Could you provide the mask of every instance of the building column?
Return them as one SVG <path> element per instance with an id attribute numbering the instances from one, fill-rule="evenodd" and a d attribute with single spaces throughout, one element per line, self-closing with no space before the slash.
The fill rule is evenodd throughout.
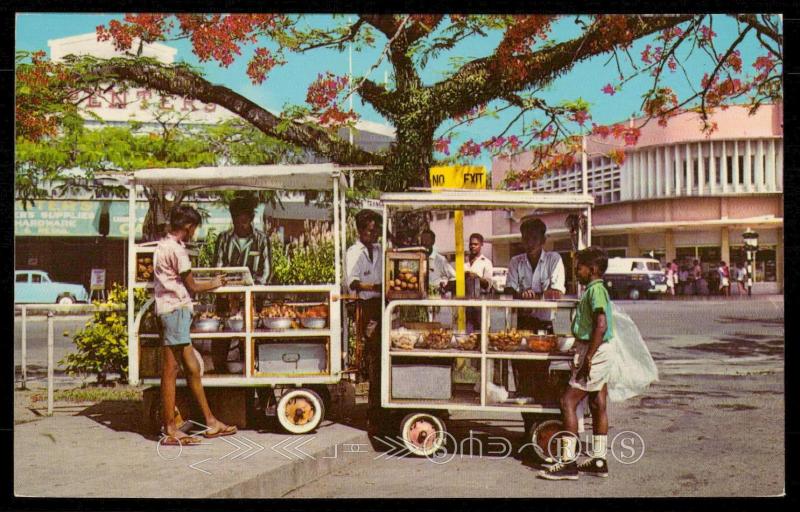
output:
<path id="1" fill-rule="evenodd" d="M 776 192 L 776 163 L 775 140 L 771 138 L 768 143 L 765 172 L 766 176 L 766 190 L 769 192 Z"/>
<path id="2" fill-rule="evenodd" d="M 660 152 L 659 148 L 655 148 L 654 151 L 656 174 L 655 192 L 656 197 L 663 197 L 664 191 L 663 185 L 664 179 L 664 173 L 663 158 L 660 158 Z M 664 152 L 668 151 L 664 147 Z"/>
<path id="3" fill-rule="evenodd" d="M 713 141 L 709 140 L 709 190 L 712 195 L 716 193 L 719 190 L 717 184 L 717 173 L 715 157 L 715 150 L 714 146 Z"/>
<path id="4" fill-rule="evenodd" d="M 698 196 L 704 196 L 705 174 L 705 169 L 702 142 L 698 142 L 697 145 L 698 171 L 698 178 L 697 182 Z"/>
<path id="5" fill-rule="evenodd" d="M 755 165 L 755 183 L 756 185 L 755 190 L 762 193 L 765 189 L 765 180 L 764 157 L 764 140 L 759 138 L 756 150 Z"/>
<path id="6" fill-rule="evenodd" d="M 674 173 L 675 179 L 675 195 L 678 196 L 682 195 L 682 191 L 683 189 L 681 176 L 682 172 L 682 161 L 681 157 L 679 144 L 675 144 L 673 147 L 674 151 L 674 156 L 672 165 Z"/>
<path id="7" fill-rule="evenodd" d="M 739 142 L 734 140 L 733 145 L 733 155 L 732 159 L 733 171 L 733 189 L 735 192 L 739 192 L 742 190 L 742 186 L 740 184 L 741 174 L 739 174 L 743 172 L 739 165 Z"/>
<path id="8" fill-rule="evenodd" d="M 727 162 L 727 158 L 726 143 L 723 139 L 722 144 L 720 163 L 720 169 L 721 177 L 720 182 L 723 193 L 729 192 L 728 178 L 730 170 L 728 169 Z"/>
<path id="9" fill-rule="evenodd" d="M 685 147 L 686 164 L 685 167 L 685 179 L 686 195 L 691 197 L 694 183 L 693 182 L 693 162 L 691 152 L 691 144 L 686 142 Z"/>
<path id="10" fill-rule="evenodd" d="M 721 260 L 725 262 L 730 265 L 730 254 L 729 233 L 729 229 L 726 225 L 721 228 Z"/>
<path id="11" fill-rule="evenodd" d="M 676 249 L 675 251 L 673 232 L 670 228 L 665 231 L 665 255 L 667 262 L 672 262 L 676 257 Z"/>
<path id="12" fill-rule="evenodd" d="M 638 240 L 638 234 L 632 233 L 628 235 L 628 257 L 640 257 L 640 250 Z"/>
<path id="13" fill-rule="evenodd" d="M 744 192 L 755 192 L 755 189 L 753 181 L 752 158 L 752 154 L 751 141 L 747 140 L 743 143 L 745 144 L 744 167 Z"/>

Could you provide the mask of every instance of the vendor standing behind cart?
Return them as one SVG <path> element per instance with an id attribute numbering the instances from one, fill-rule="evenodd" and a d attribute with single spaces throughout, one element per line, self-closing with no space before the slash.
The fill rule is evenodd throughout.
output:
<path id="1" fill-rule="evenodd" d="M 469 254 L 467 259 L 464 263 L 465 274 L 467 279 L 478 280 L 480 290 L 475 292 L 476 295 L 488 293 L 491 289 L 492 283 L 493 264 L 487 257 L 482 254 L 484 240 L 482 235 L 478 233 L 472 233 L 469 238 Z M 480 308 L 467 308 L 466 312 L 468 332 L 476 331 L 480 329 Z"/>
<path id="2" fill-rule="evenodd" d="M 256 284 L 266 284 L 271 276 L 271 254 L 268 236 L 262 231 L 255 229 L 253 223 L 257 201 L 253 196 L 240 196 L 233 199 L 229 206 L 233 227 L 219 234 L 216 243 L 213 264 L 217 267 L 248 267 Z M 216 372 L 224 371 L 227 363 L 228 352 L 232 348 L 240 347 L 240 358 L 242 353 L 239 340 L 235 340 L 226 345 L 222 340 L 212 343 L 212 358 Z M 219 296 L 218 301 L 218 308 L 226 308 L 229 314 L 239 313 L 240 304 L 228 302 L 224 303 L 219 302 L 227 297 Z M 235 300 L 236 295 L 229 297 Z"/>
<path id="3" fill-rule="evenodd" d="M 546 239 L 546 226 L 540 218 L 528 217 L 523 220 L 520 229 L 525 252 L 515 256 L 510 260 L 504 294 L 513 294 L 515 299 L 531 300 L 540 299 L 560 299 L 565 292 L 565 270 L 560 254 L 543 250 Z M 513 361 L 517 396 L 532 397 L 533 392 L 543 387 L 549 365 L 549 361 Z M 519 329 L 530 330 L 535 333 L 540 330 L 553 334 L 552 319 L 552 312 L 547 310 L 523 310 L 518 313 L 517 325 Z M 529 419 L 523 414 L 526 430 L 529 426 Z"/>
<path id="4" fill-rule="evenodd" d="M 373 428 L 379 420 L 380 406 L 380 373 L 381 367 L 380 354 L 381 326 L 381 296 L 383 273 L 383 256 L 381 246 L 377 243 L 381 227 L 381 217 L 374 211 L 365 209 L 360 211 L 355 217 L 358 240 L 347 250 L 345 260 L 345 278 L 346 286 L 357 294 L 366 326 L 365 346 L 369 373 L 368 420 Z"/>
<path id="5" fill-rule="evenodd" d="M 420 238 L 420 243 L 425 249 L 428 255 L 429 281 L 429 286 L 438 287 L 441 291 L 447 286 L 450 281 L 455 279 L 455 271 L 444 256 L 438 253 L 434 246 L 436 238 L 435 233 L 429 229 L 421 231 Z"/>

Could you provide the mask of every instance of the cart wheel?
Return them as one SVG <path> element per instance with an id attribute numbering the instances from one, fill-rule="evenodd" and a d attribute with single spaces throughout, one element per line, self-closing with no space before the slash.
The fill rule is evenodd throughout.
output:
<path id="1" fill-rule="evenodd" d="M 420 412 L 416 412 L 408 415 L 401 421 L 401 435 L 405 446 L 411 454 L 428 457 L 432 455 L 438 451 L 445 443 L 445 436 L 446 430 L 444 422 L 437 416 L 433 414 Z"/>
<path id="2" fill-rule="evenodd" d="M 277 418 L 281 426 L 288 432 L 294 434 L 306 434 L 317 428 L 324 417 L 325 410 L 323 401 L 315 391 L 309 389 L 301 388 L 286 392 L 281 398 L 277 407 Z"/>
<path id="3" fill-rule="evenodd" d="M 530 440 L 537 456 L 545 463 L 552 463 L 556 461 L 549 454 L 557 454 L 559 449 L 558 440 L 554 435 L 563 430 L 563 423 L 557 419 L 542 421 L 534 428 L 530 434 Z"/>
<path id="4" fill-rule="evenodd" d="M 147 402 L 148 407 L 145 413 L 145 421 L 147 430 L 151 435 L 158 436 L 161 434 L 162 425 L 161 414 L 161 399 L 157 396 Z"/>

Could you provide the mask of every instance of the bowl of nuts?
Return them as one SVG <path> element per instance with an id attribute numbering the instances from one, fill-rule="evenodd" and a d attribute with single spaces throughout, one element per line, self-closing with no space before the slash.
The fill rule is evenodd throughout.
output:
<path id="1" fill-rule="evenodd" d="M 528 331 L 523 331 L 515 329 L 511 329 L 507 330 L 503 330 L 495 333 L 489 333 L 489 342 L 491 347 L 496 351 L 509 352 L 518 350 L 524 338 L 532 333 Z"/>

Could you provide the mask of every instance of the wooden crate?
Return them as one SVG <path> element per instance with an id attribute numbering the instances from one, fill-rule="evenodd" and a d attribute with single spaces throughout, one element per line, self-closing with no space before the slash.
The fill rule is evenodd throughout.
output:
<path id="1" fill-rule="evenodd" d="M 417 300 L 426 298 L 428 286 L 427 254 L 422 252 L 387 251 L 385 258 L 385 272 L 386 298 L 390 300 L 403 299 Z M 415 287 L 412 289 L 396 290 L 392 284 L 399 275 L 401 271 L 410 271 L 416 279 Z"/>

